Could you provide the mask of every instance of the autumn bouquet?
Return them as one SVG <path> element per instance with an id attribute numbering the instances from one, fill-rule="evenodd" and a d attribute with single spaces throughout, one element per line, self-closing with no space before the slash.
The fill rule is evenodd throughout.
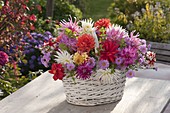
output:
<path id="1" fill-rule="evenodd" d="M 125 80 L 124 78 L 128 77 L 130 78 L 135 76 L 134 70 L 141 68 L 154 68 L 154 64 L 156 60 L 155 53 L 149 51 L 151 46 L 146 44 L 146 40 L 138 38 L 139 34 L 135 34 L 135 31 L 132 31 L 130 34 L 124 29 L 119 25 L 111 24 L 109 19 L 100 19 L 94 23 L 91 19 L 80 20 L 76 20 L 74 17 L 74 22 L 71 16 L 68 21 L 64 20 L 60 22 L 60 26 L 58 30 L 58 38 L 52 38 L 47 42 L 45 42 L 42 51 L 43 55 L 41 60 L 45 66 L 51 65 L 51 70 L 50 68 L 49 73 L 53 74 L 53 79 L 55 80 L 59 79 L 68 82 L 63 85 L 69 85 L 69 87 L 74 83 L 72 87 L 76 87 L 76 89 L 78 89 L 80 84 L 86 85 L 85 81 L 90 82 L 92 84 L 82 90 L 95 90 L 98 85 L 94 85 L 95 83 L 100 84 L 99 87 L 101 87 L 101 84 L 109 84 L 113 89 L 118 83 L 118 87 L 122 87 L 125 85 L 120 85 L 119 80 L 122 84 Z M 82 96 L 80 96 L 81 103 L 76 100 L 71 100 L 70 97 L 67 101 L 71 103 L 83 105 L 87 105 L 88 101 L 84 103 L 82 101 Z M 96 102 L 96 97 L 91 100 L 95 103 L 91 105 L 95 105 L 99 102 Z M 109 103 L 113 101 L 113 98 L 110 99 L 112 100 L 105 103 Z M 81 91 L 75 92 L 76 97 L 78 92 L 80 93 Z M 70 95 L 70 91 L 67 96 L 67 99 Z M 110 89 L 112 93 L 115 92 Z M 93 96 L 98 94 L 92 94 Z M 114 98 L 118 98 L 120 95 Z M 104 97 L 103 100 L 107 100 Z M 75 85 L 79 84 L 77 87 Z M 88 95 L 90 94 L 88 91 Z"/>

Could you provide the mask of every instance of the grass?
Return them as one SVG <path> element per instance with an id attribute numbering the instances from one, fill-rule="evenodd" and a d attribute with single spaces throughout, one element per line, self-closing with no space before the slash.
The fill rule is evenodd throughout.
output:
<path id="1" fill-rule="evenodd" d="M 95 20 L 98 20 L 100 18 L 104 18 L 108 17 L 108 11 L 107 10 L 109 6 L 110 6 L 113 1 L 114 0 L 87 0 L 87 6 L 88 4 L 87 8 L 88 6 L 87 12 L 85 16 L 85 18 L 91 18 Z"/>

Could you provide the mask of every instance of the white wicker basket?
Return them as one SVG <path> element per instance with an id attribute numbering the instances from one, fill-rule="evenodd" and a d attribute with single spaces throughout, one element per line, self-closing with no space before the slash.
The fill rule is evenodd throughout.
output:
<path id="1" fill-rule="evenodd" d="M 103 84 L 98 80 L 92 77 L 90 79 L 86 80 L 84 80 L 76 79 L 76 83 L 73 82 L 72 78 L 66 78 L 66 76 L 63 80 L 63 84 L 65 89 L 66 98 L 67 102 L 75 105 L 92 106 L 97 105 L 110 103 L 115 102 L 122 99 L 123 94 L 124 90 L 125 83 L 126 81 L 126 77 L 124 76 L 118 76 L 120 77 L 116 80 L 112 80 L 114 81 L 111 83 L 107 83 Z"/>

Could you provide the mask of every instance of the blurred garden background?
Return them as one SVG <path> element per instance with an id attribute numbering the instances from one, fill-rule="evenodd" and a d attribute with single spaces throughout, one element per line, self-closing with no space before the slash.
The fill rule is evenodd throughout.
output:
<path id="1" fill-rule="evenodd" d="M 135 30 L 140 33 L 140 38 L 145 39 L 148 41 L 164 43 L 170 43 L 170 0 L 0 0 L 0 92 L 3 92 L 1 99 L 5 97 L 15 91 L 29 82 L 41 74 L 49 69 L 48 66 L 43 65 L 47 59 L 43 58 L 43 53 L 41 53 L 40 48 L 44 43 L 52 44 L 52 38 L 56 38 L 58 35 L 57 31 L 59 24 L 62 19 L 68 20 L 69 16 L 75 17 L 79 19 L 91 18 L 95 21 L 101 18 L 109 18 L 112 23 L 121 25 L 125 29 L 129 32 Z"/>

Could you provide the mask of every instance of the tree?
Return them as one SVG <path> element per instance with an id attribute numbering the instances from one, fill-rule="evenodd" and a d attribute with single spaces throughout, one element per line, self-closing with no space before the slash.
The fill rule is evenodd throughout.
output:
<path id="1" fill-rule="evenodd" d="M 46 16 L 49 17 L 53 17 L 54 5 L 54 0 L 47 0 L 46 9 Z"/>

